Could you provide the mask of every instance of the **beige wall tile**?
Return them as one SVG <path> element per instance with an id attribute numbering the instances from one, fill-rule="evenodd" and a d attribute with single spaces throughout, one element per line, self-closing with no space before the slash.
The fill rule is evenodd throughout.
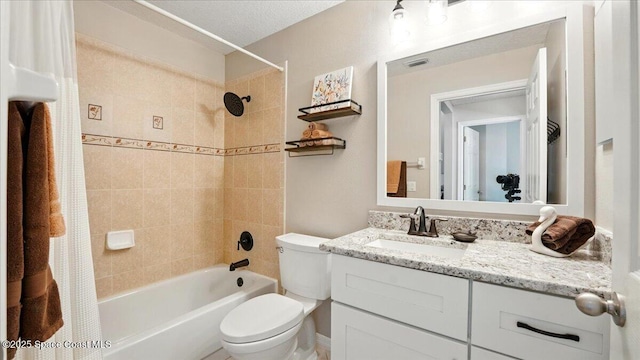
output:
<path id="1" fill-rule="evenodd" d="M 171 189 L 180 189 L 193 188 L 194 184 L 194 155 L 192 154 L 172 152 L 171 155 Z"/>
<path id="2" fill-rule="evenodd" d="M 263 189 L 247 189 L 248 204 L 248 208 L 247 221 L 254 223 L 262 224 L 263 220 L 263 210 L 261 205 L 263 201 Z"/>
<path id="3" fill-rule="evenodd" d="M 90 88 L 99 89 L 104 93 L 110 94 L 114 93 L 117 74 L 114 68 L 114 63 L 113 54 L 106 50 L 78 41 L 76 50 L 77 72 L 79 85 L 83 88 Z"/>
<path id="4" fill-rule="evenodd" d="M 143 139 L 148 141 L 167 142 L 171 142 L 173 129 L 172 107 L 166 106 L 166 102 L 164 105 L 152 104 L 148 103 L 145 107 L 144 113 L 142 119 L 143 135 Z M 160 128 L 154 128 L 154 117 L 158 117 L 162 118 Z"/>
<path id="5" fill-rule="evenodd" d="M 135 270 L 135 271 L 126 272 L 118 274 L 113 276 L 113 292 L 117 293 L 136 288 L 141 287 L 144 283 L 144 276 L 143 271 L 139 271 Z"/>
<path id="6" fill-rule="evenodd" d="M 79 89 L 80 114 L 81 122 L 81 128 L 83 133 L 110 136 L 113 134 L 113 112 L 114 106 L 112 93 L 106 92 L 104 88 L 96 88 L 85 86 Z M 96 105 L 101 107 L 99 119 L 93 118 L 89 118 L 89 105 Z"/>
<path id="7" fill-rule="evenodd" d="M 135 236 L 135 246 L 131 248 L 123 250 L 111 251 L 112 255 L 112 271 L 114 275 L 135 270 L 142 272 L 143 268 L 144 254 L 144 240 L 139 236 Z M 143 230 L 138 230 L 134 233 L 141 233 Z"/>
<path id="8" fill-rule="evenodd" d="M 260 110 L 260 111 L 253 112 L 248 114 L 246 119 L 247 123 L 247 146 L 253 146 L 262 144 L 263 136 L 263 123 L 264 111 Z"/>
<path id="9" fill-rule="evenodd" d="M 194 270 L 210 267 L 216 264 L 215 257 L 214 253 L 210 252 L 211 253 L 205 253 L 194 256 L 193 261 L 194 266 Z"/>
<path id="10" fill-rule="evenodd" d="M 222 110 L 215 112 L 214 123 L 214 148 L 225 148 L 225 116 L 224 112 L 226 109 Z"/>
<path id="11" fill-rule="evenodd" d="M 232 219 L 234 220 L 247 221 L 248 201 L 248 190 L 244 188 L 235 188 L 231 190 L 233 195 L 232 210 Z"/>
<path id="12" fill-rule="evenodd" d="M 197 80 L 196 83 L 195 110 L 201 112 L 211 114 L 216 114 L 214 113 L 220 109 L 216 109 L 217 100 L 216 102 L 217 90 L 216 92 L 217 87 L 221 87 L 221 85 L 216 86 L 210 83 L 199 80 Z"/>
<path id="13" fill-rule="evenodd" d="M 193 203 L 194 209 L 194 219 L 197 223 L 197 221 L 213 221 L 215 218 L 215 190 L 211 188 L 205 189 L 197 188 L 199 189 L 194 189 Z"/>
<path id="14" fill-rule="evenodd" d="M 252 96 L 252 100 L 247 109 L 249 113 L 259 111 L 264 109 L 267 104 L 265 102 L 265 76 L 258 76 L 249 80 L 249 92 Z"/>
<path id="15" fill-rule="evenodd" d="M 107 232 L 111 230 L 112 217 L 111 190 L 87 190 L 87 196 L 89 220 L 91 234 L 99 234 L 103 235 Z"/>
<path id="16" fill-rule="evenodd" d="M 170 224 L 171 218 L 171 189 L 145 189 L 143 193 L 144 200 L 143 207 L 143 227 L 149 227 L 160 226 Z"/>
<path id="17" fill-rule="evenodd" d="M 170 263 L 171 259 L 172 244 L 171 231 L 171 226 L 162 226 L 160 227 L 146 228 L 144 231 L 145 246 L 143 250 L 144 264 L 145 267 L 162 264 Z"/>
<path id="18" fill-rule="evenodd" d="M 177 276 L 190 272 L 194 270 L 193 263 L 193 257 L 188 257 L 190 258 L 187 258 L 171 262 L 171 266 L 172 276 Z"/>
<path id="19" fill-rule="evenodd" d="M 264 189 L 263 192 L 263 200 L 262 204 L 263 214 L 263 223 L 266 225 L 281 226 L 283 222 L 283 193 L 282 189 Z"/>
<path id="20" fill-rule="evenodd" d="M 226 188 L 232 188 L 233 186 L 233 174 L 235 161 L 237 157 L 238 156 L 225 156 L 224 163 L 224 176 L 223 187 Z"/>
<path id="21" fill-rule="evenodd" d="M 142 75 L 144 79 L 143 88 L 142 99 L 153 104 L 161 106 L 171 106 L 173 90 L 171 88 L 171 79 L 175 76 L 174 72 L 162 68 L 158 66 L 145 63 L 143 63 L 144 69 Z"/>
<path id="22" fill-rule="evenodd" d="M 173 261 L 193 256 L 194 238 L 194 223 L 187 223 L 189 224 L 173 225 L 171 227 L 171 260 Z"/>
<path id="23" fill-rule="evenodd" d="M 100 299 L 111 295 L 114 293 L 113 288 L 113 277 L 110 276 L 105 278 L 97 279 L 95 281 L 97 296 L 97 298 Z"/>
<path id="24" fill-rule="evenodd" d="M 143 135 L 143 121 L 145 113 L 145 102 L 135 97 L 117 95 L 114 96 L 113 125 L 112 135 L 115 136 L 134 139 L 142 139 Z"/>
<path id="25" fill-rule="evenodd" d="M 171 277 L 171 262 L 155 265 L 151 265 L 144 268 L 143 273 L 144 271 L 144 283 L 148 284 L 159 281 L 165 280 Z"/>
<path id="26" fill-rule="evenodd" d="M 264 155 L 264 168 L 263 189 L 276 189 L 283 188 L 283 181 L 284 177 L 283 170 L 282 153 L 269 153 Z"/>
<path id="27" fill-rule="evenodd" d="M 236 120 L 234 124 L 234 140 L 235 144 L 234 147 L 245 147 L 250 145 L 250 140 L 248 136 L 249 126 L 248 118 L 249 116 L 246 111 L 241 117 L 235 117 Z"/>
<path id="28" fill-rule="evenodd" d="M 114 64 L 114 70 L 118 75 L 116 79 L 114 93 L 130 98 L 137 98 L 141 100 L 145 100 L 146 83 L 149 79 L 149 74 L 147 69 L 149 65 L 131 57 L 130 55 L 118 54 L 114 54 L 113 58 Z"/>
<path id="29" fill-rule="evenodd" d="M 175 225 L 193 223 L 194 218 L 193 213 L 193 188 L 187 189 L 172 189 L 171 196 L 171 224 Z"/>
<path id="30" fill-rule="evenodd" d="M 112 269 L 112 251 L 106 250 L 105 241 L 105 234 L 92 234 L 91 237 L 91 242 L 92 254 L 94 270 L 94 275 L 96 279 L 98 279 L 110 276 L 113 274 Z"/>
<path id="31" fill-rule="evenodd" d="M 233 188 L 246 188 L 248 179 L 247 178 L 247 171 L 248 155 L 234 157 L 233 172 Z"/>
<path id="32" fill-rule="evenodd" d="M 224 188 L 225 162 L 225 157 L 221 156 L 214 156 L 214 179 L 212 187 L 217 188 Z"/>
<path id="33" fill-rule="evenodd" d="M 137 190 L 112 190 L 112 220 L 111 231 L 142 228 L 143 220 L 143 189 Z"/>
<path id="34" fill-rule="evenodd" d="M 224 215 L 224 189 L 214 189 L 214 203 L 213 205 L 214 219 L 223 219 Z"/>
<path id="35" fill-rule="evenodd" d="M 208 221 L 195 222 L 194 226 L 193 249 L 193 255 L 211 252 L 212 254 L 215 250 L 215 222 L 212 220 Z"/>
<path id="36" fill-rule="evenodd" d="M 223 201 L 224 205 L 223 207 L 224 219 L 226 220 L 230 220 L 232 219 L 233 211 L 234 193 L 232 188 L 228 188 L 223 190 L 224 192 L 224 197 Z"/>
<path id="37" fill-rule="evenodd" d="M 264 111 L 263 121 L 262 122 L 263 130 L 263 134 L 262 143 L 267 144 L 282 143 L 283 141 L 284 115 L 283 117 L 282 107 L 276 107 Z M 295 134 L 290 138 L 294 140 L 302 137 L 302 134 Z"/>
<path id="38" fill-rule="evenodd" d="M 143 150 L 144 166 L 144 189 L 155 188 L 163 188 L 167 189 L 171 187 L 171 152 Z"/>
<path id="39" fill-rule="evenodd" d="M 278 72 L 272 72 L 265 75 L 265 109 L 281 106 L 283 99 L 283 93 L 284 73 Z"/>
<path id="40" fill-rule="evenodd" d="M 143 184 L 143 166 L 144 150 L 125 148 L 112 148 L 112 164 L 111 168 L 112 180 L 112 188 L 120 190 L 123 189 L 141 189 Z"/>
<path id="41" fill-rule="evenodd" d="M 176 107 L 172 108 L 172 133 L 171 142 L 173 143 L 189 145 L 194 145 L 194 137 L 195 115 L 193 110 Z"/>
<path id="42" fill-rule="evenodd" d="M 236 147 L 235 134 L 236 117 L 232 115 L 225 111 L 224 118 L 224 144 L 226 149 L 232 148 Z"/>
<path id="43" fill-rule="evenodd" d="M 86 186 L 87 190 L 111 189 L 111 159 L 112 147 L 102 146 L 83 145 L 83 152 Z"/>
<path id="44" fill-rule="evenodd" d="M 193 156 L 194 158 L 194 188 L 213 188 L 215 184 L 215 166 L 216 156 L 204 155 L 199 155 L 197 154 Z"/>
<path id="45" fill-rule="evenodd" d="M 196 111 L 195 116 L 195 120 L 194 127 L 195 131 L 194 138 L 194 144 L 198 146 L 210 147 L 214 147 L 215 143 L 215 133 L 216 129 L 215 114 Z M 224 132 L 224 129 L 219 130 Z"/>
<path id="46" fill-rule="evenodd" d="M 232 254 L 230 250 L 231 249 L 229 244 L 231 244 L 233 240 L 233 229 L 234 221 L 231 220 L 225 217 L 223 221 L 223 242 L 222 247 L 224 263 L 230 263 Z"/>
<path id="47" fill-rule="evenodd" d="M 262 188 L 263 184 L 263 165 L 264 163 L 263 158 L 263 154 L 255 154 L 253 155 L 248 155 L 247 160 L 248 164 L 247 165 L 248 176 L 247 187 L 249 188 L 258 189 Z"/>
<path id="48" fill-rule="evenodd" d="M 171 95 L 171 103 L 172 107 L 185 109 L 190 111 L 194 111 L 195 101 L 195 97 L 196 79 L 178 74 L 174 74 L 170 81 Z"/>

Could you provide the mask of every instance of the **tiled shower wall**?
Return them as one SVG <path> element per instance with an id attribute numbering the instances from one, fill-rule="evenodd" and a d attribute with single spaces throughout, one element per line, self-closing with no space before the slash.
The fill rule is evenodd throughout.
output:
<path id="1" fill-rule="evenodd" d="M 223 85 L 201 79 L 77 33 L 77 58 L 86 179 L 94 266 L 98 296 L 102 297 L 218 263 L 223 261 L 224 133 Z M 136 246 L 128 250 L 112 251 L 105 249 L 105 234 L 109 231 L 134 229 Z"/>
<path id="2" fill-rule="evenodd" d="M 225 143 L 227 150 L 236 149 L 233 156 L 225 155 L 224 180 L 224 259 L 226 263 L 233 262 L 246 258 L 250 260 L 250 270 L 275 278 L 279 278 L 278 257 L 275 240 L 275 236 L 283 233 L 284 181 L 283 127 L 284 107 L 284 74 L 274 69 L 266 69 L 226 83 L 226 90 L 242 96 L 251 95 L 251 101 L 245 104 L 245 112 L 240 118 L 225 112 Z M 250 232 L 254 239 L 254 249 L 249 252 L 236 248 L 241 233 L 246 230 Z"/>
<path id="3" fill-rule="evenodd" d="M 169 66 L 77 33 L 77 54 L 86 179 L 94 265 L 98 298 L 219 263 L 250 259 L 250 269 L 278 279 L 278 260 L 274 237 L 283 232 L 283 143 L 284 75 L 276 70 L 264 70 L 223 85 L 182 72 Z M 133 228 L 137 245 L 129 250 L 111 251 L 105 248 L 106 232 Z M 225 109 L 222 101 L 225 88 L 242 96 L 251 95 L 251 102 L 245 104 L 245 113 L 240 117 L 231 116 Z M 241 232 L 246 230 L 252 233 L 256 245 L 250 253 L 235 249 Z"/>

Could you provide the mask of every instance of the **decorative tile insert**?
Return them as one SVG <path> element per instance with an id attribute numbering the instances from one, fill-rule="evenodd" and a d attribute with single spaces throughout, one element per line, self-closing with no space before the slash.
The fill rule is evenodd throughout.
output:
<path id="1" fill-rule="evenodd" d="M 268 153 L 281 152 L 281 144 L 270 144 L 226 149 L 187 145 L 183 144 L 170 143 L 128 138 L 89 134 L 82 134 L 82 144 L 91 145 L 120 147 L 136 149 L 186 153 L 215 156 L 229 156 Z"/>
<path id="2" fill-rule="evenodd" d="M 153 116 L 153 128 L 162 130 L 163 128 L 163 117 L 157 116 Z"/>
<path id="3" fill-rule="evenodd" d="M 102 106 L 98 105 L 90 104 L 88 104 L 88 119 L 101 121 L 102 119 Z"/>

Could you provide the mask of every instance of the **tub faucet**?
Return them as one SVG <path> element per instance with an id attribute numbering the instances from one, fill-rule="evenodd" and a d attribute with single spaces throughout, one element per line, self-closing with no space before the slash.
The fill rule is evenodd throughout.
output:
<path id="1" fill-rule="evenodd" d="M 231 263 L 229 269 L 230 271 L 234 271 L 238 268 L 247 266 L 249 265 L 249 261 L 248 259 L 244 259 L 234 263 Z"/>

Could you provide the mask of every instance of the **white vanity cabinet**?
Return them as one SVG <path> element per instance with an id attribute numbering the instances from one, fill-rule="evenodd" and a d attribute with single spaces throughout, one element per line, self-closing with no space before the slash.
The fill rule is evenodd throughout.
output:
<path id="1" fill-rule="evenodd" d="M 348 257 L 333 255 L 332 261 L 332 358 L 339 360 L 382 359 L 467 359 L 469 280 L 463 279 Z"/>

